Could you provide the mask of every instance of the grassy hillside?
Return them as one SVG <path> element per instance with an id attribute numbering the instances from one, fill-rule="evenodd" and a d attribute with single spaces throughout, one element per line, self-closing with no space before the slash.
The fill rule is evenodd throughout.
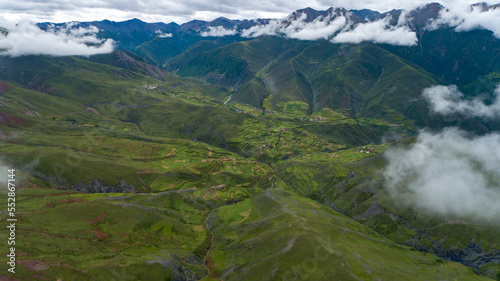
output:
<path id="1" fill-rule="evenodd" d="M 201 280 L 214 280 L 219 276 L 226 280 L 275 280 L 300 278 L 319 280 L 355 280 L 359 278 L 370 280 L 381 278 L 404 280 L 488 280 L 476 275 L 471 269 L 457 263 L 443 261 L 429 254 L 424 254 L 390 241 L 366 227 L 315 202 L 292 193 L 278 190 L 268 190 L 236 204 L 220 207 L 223 191 L 191 189 L 150 194 L 84 194 L 58 190 L 29 188 L 18 191 L 20 226 L 17 231 L 20 240 L 17 246 L 24 254 L 19 257 L 16 277 L 20 280 L 59 278 L 63 280 L 104 280 L 129 278 L 163 280 Z M 7 233 L 3 229 L 0 234 L 3 238 Z"/>
<path id="2" fill-rule="evenodd" d="M 498 129 L 498 122 L 481 121 L 463 118 L 453 122 L 437 116 L 429 117 L 428 105 L 421 97 L 422 90 L 435 84 L 457 84 L 468 99 L 486 92 L 491 100 L 496 85 L 499 81 L 500 65 L 497 39 L 492 36 L 490 31 L 455 32 L 451 29 L 441 29 L 433 31 L 420 31 L 420 46 L 404 47 L 366 43 L 354 45 L 346 44 L 333 44 L 325 40 L 303 41 L 267 36 L 214 48 L 219 44 L 203 44 L 193 50 L 188 50 L 174 58 L 166 67 L 182 76 L 187 76 L 234 89 L 230 102 L 247 104 L 268 113 L 277 113 L 295 117 L 312 118 L 317 115 L 321 119 L 338 121 L 335 115 L 344 114 L 366 120 L 372 118 L 407 128 L 453 126 L 458 125 L 467 130 L 482 133 Z"/>
<path id="3" fill-rule="evenodd" d="M 468 85 L 481 78 L 486 79 L 493 73 L 499 73 L 500 69 L 500 51 L 498 47 L 500 43 L 499 39 L 493 36 L 491 31 L 485 30 L 475 30 L 464 32 L 456 32 L 451 28 L 443 28 L 433 31 L 424 31 L 420 38 L 420 45 L 413 47 L 396 47 L 388 45 L 382 47 L 426 69 L 430 72 L 440 77 L 448 83 L 457 85 L 466 89 Z M 469 91 L 467 95 L 475 95 L 474 91 Z"/>
<path id="4" fill-rule="evenodd" d="M 235 43 L 198 54 L 215 67 L 211 54 L 219 57 L 220 76 L 208 68 L 195 68 L 194 62 L 185 63 L 186 71 L 195 71 L 232 85 L 242 84 L 234 91 L 169 73 L 126 51 L 87 58 L 67 57 L 63 58 L 43 57 L 0 58 L 0 161 L 18 171 L 19 182 L 18 201 L 20 250 L 18 279 L 24 280 L 60 278 L 64 280 L 107 280 L 130 276 L 140 279 L 193 280 L 219 278 L 238 280 L 287 277 L 364 279 L 430 280 L 479 278 L 471 268 L 494 278 L 498 272 L 496 230 L 428 218 L 415 211 L 397 208 L 384 191 L 377 171 L 386 164 L 380 154 L 391 144 L 382 142 L 392 134 L 412 135 L 416 126 L 399 111 L 413 94 L 409 89 L 423 85 L 434 78 L 418 67 L 372 45 L 322 47 L 324 42 L 305 42 L 264 37 L 254 40 Z M 335 103 L 312 110 L 310 106 L 324 102 L 319 97 L 321 81 L 328 81 L 338 76 L 349 89 L 344 95 L 359 95 L 363 101 L 354 117 L 352 108 Z M 246 83 L 254 83 L 251 101 L 260 104 L 258 108 L 238 101 Z M 315 252 L 328 253 L 328 259 L 317 261 L 317 269 L 309 272 Z M 460 261 L 468 267 L 415 251 L 407 246 L 435 254 L 447 260 Z M 401 97 L 387 94 L 390 84 L 401 90 Z M 352 74 L 364 69 L 364 83 L 359 83 Z M 480 249 L 471 247 L 470 237 L 480 237 Z M 300 95 L 298 89 L 310 89 L 312 96 Z M 313 54 L 322 54 L 321 63 L 315 63 Z M 333 68 L 342 63 L 344 72 Z M 4 226 L 0 240 L 8 234 Z M 239 75 L 247 72 L 249 81 Z M 294 66 L 288 69 L 280 69 L 284 65 Z M 262 86 L 269 94 L 261 94 Z"/>
<path id="5" fill-rule="evenodd" d="M 208 256 L 210 271 L 209 277 L 227 280 L 381 280 L 436 280 L 441 279 L 480 280 L 473 271 L 456 263 L 444 262 L 429 254 L 423 254 L 401 246 L 376 234 L 371 230 L 334 211 L 311 200 L 306 199 L 290 192 L 275 190 L 268 190 L 235 205 L 221 207 L 209 217 L 207 221 L 214 236 L 214 242 Z"/>
<path id="6" fill-rule="evenodd" d="M 415 248 L 419 250 L 432 253 L 444 259 L 461 262 L 493 278 L 498 278 L 498 257 L 500 253 L 500 248 L 497 242 L 497 238 L 500 234 L 500 229 L 494 225 L 464 220 L 434 216 L 410 207 L 405 207 L 396 203 L 384 186 L 384 181 L 379 171 L 387 164 L 382 152 L 390 145 L 364 145 L 359 147 L 328 154 L 314 154 L 304 157 L 299 157 L 281 162 L 278 167 L 280 183 L 283 188 L 315 200 L 356 220 L 395 242 Z"/>
<path id="7" fill-rule="evenodd" d="M 287 112 L 287 107 L 293 107 L 294 102 L 302 102 L 306 107 L 297 114 L 306 117 L 325 108 L 336 110 L 348 110 L 351 116 L 381 118 L 398 124 L 413 125 L 409 117 L 422 120 L 428 111 L 411 112 L 417 108 L 413 105 L 420 100 L 420 93 L 425 88 L 438 83 L 440 79 L 421 68 L 373 44 L 349 45 L 332 44 L 326 41 L 302 41 L 285 39 L 277 37 L 262 37 L 250 41 L 238 42 L 199 54 L 183 65 L 171 65 L 170 68 L 180 67 L 177 73 L 184 76 L 196 77 L 208 82 L 236 89 L 231 101 L 247 103 L 259 108 L 264 107 L 268 111 Z"/>
<path id="8" fill-rule="evenodd" d="M 124 187 L 121 181 L 143 191 L 179 188 L 189 181 L 188 186 L 201 184 L 207 187 L 224 183 L 231 183 L 252 186 L 267 175 L 271 169 L 264 165 L 260 175 L 259 160 L 269 164 L 285 158 L 294 157 L 310 151 L 333 150 L 362 143 L 379 141 L 383 132 L 359 125 L 339 124 L 320 125 L 310 121 L 302 121 L 289 118 L 270 118 L 254 113 L 235 112 L 232 107 L 223 105 L 221 101 L 226 92 L 219 88 L 160 72 L 161 80 L 142 74 L 155 68 L 124 54 L 115 53 L 108 57 L 92 58 L 98 61 L 114 63 L 119 67 L 73 58 L 60 59 L 40 57 L 30 59 L 39 66 L 42 71 L 22 72 L 23 64 L 28 64 L 29 58 L 6 59 L 2 77 L 20 84 L 5 83 L 2 95 L 5 116 L 4 133 L 6 137 L 1 149 L 7 161 L 19 167 L 34 165 L 32 172 L 41 178 L 55 185 L 86 190 L 94 183 L 105 190 Z M 325 134 L 319 133 L 318 126 L 325 128 Z M 128 63 L 120 60 L 125 55 Z M 109 165 L 116 168 L 106 170 Z M 22 88 L 19 84 L 31 89 Z"/>
<path id="9" fill-rule="evenodd" d="M 82 194 L 71 192 L 46 189 L 23 189 L 18 192 L 19 208 L 18 216 L 20 221 L 17 233 L 19 238 L 18 253 L 23 252 L 18 262 L 16 277 L 20 280 L 58 279 L 63 280 L 120 280 L 131 277 L 144 280 L 171 280 L 175 279 L 198 280 L 205 272 L 202 261 L 206 246 L 207 233 L 204 227 L 204 217 L 210 206 L 208 201 L 194 198 L 190 192 L 171 192 L 147 195 L 123 194 Z M 2 238 L 7 234 L 3 229 L 1 233 Z"/>

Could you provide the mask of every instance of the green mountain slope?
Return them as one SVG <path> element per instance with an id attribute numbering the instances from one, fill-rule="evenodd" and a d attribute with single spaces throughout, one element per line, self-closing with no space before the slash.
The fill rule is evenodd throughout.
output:
<path id="1" fill-rule="evenodd" d="M 301 278 L 308 280 L 356 279 L 376 280 L 382 278 L 404 280 L 490 280 L 476 275 L 471 269 L 457 263 L 443 261 L 429 254 L 424 254 L 396 244 L 348 218 L 316 202 L 285 191 L 268 190 L 234 205 L 218 207 L 224 200 L 216 195 L 224 192 L 216 190 L 195 190 L 173 191 L 154 194 L 85 194 L 49 189 L 23 189 L 18 192 L 21 226 L 17 231 L 22 240 L 17 246 L 26 254 L 19 258 L 16 276 L 19 280 L 54 278 L 77 280 L 104 280 L 130 278 L 162 280 L 199 280 L 208 275 L 204 280 L 219 276 L 227 280 L 276 280 Z M 0 231 L 2 238 L 6 231 Z"/>
<path id="2" fill-rule="evenodd" d="M 382 46 L 386 49 L 426 69 L 430 72 L 440 77 L 448 83 L 452 84 L 456 84 L 466 89 L 468 85 L 480 78 L 485 78 L 492 73 L 499 73 L 500 69 L 500 58 L 499 39 L 493 36 L 491 31 L 483 30 L 475 30 L 463 32 L 456 32 L 450 28 L 441 28 L 441 29 L 430 31 L 423 31 L 420 37 L 420 45 L 413 47 L 396 47 L 388 45 Z M 466 92 L 470 95 L 475 95 L 474 90 Z M 497 79 L 494 81 L 488 81 L 489 83 L 500 81 Z"/>
<path id="3" fill-rule="evenodd" d="M 311 200 L 306 199 L 289 192 L 274 190 L 268 190 L 235 205 L 221 207 L 208 218 L 209 226 L 215 238 L 208 257 L 211 277 L 219 277 L 225 280 L 376 280 L 384 279 L 391 280 L 426 280 L 447 279 L 476 280 L 477 276 L 472 271 L 454 263 L 445 263 L 431 255 L 419 253 L 398 245 L 378 235 L 371 230 L 334 211 Z"/>
<path id="4" fill-rule="evenodd" d="M 299 194 L 315 200 L 356 220 L 395 242 L 415 248 L 421 251 L 433 253 L 442 258 L 449 260 L 458 261 L 494 278 L 498 277 L 498 264 L 500 253 L 500 247 L 497 242 L 500 231 L 497 226 L 473 221 L 460 220 L 435 216 L 421 212 L 416 209 L 399 205 L 394 200 L 384 186 L 385 182 L 380 172 L 387 164 L 382 152 L 388 147 L 387 145 L 377 146 L 370 145 L 327 154 L 314 154 L 307 157 L 300 157 L 283 161 L 278 165 L 279 177 L 283 184 L 282 187 L 288 190 L 293 190 Z M 411 143 L 411 139 L 401 143 Z"/>
<path id="5" fill-rule="evenodd" d="M 17 280 L 34 280 L 58 278 L 64 280 L 119 280 L 131 277 L 144 280 L 198 280 L 205 272 L 202 261 L 206 246 L 204 242 L 207 234 L 204 228 L 204 215 L 210 207 L 209 202 L 193 197 L 191 193 L 172 192 L 146 195 L 120 194 L 83 194 L 46 189 L 25 189 L 18 192 L 19 208 L 24 211 L 17 213 L 22 222 L 17 234 L 23 239 L 16 246 L 26 254 L 18 262 L 16 276 Z"/>
<path id="6" fill-rule="evenodd" d="M 172 37 L 163 37 L 157 36 L 150 40 L 144 42 L 136 47 L 134 50 L 135 53 L 153 63 L 159 66 L 164 66 L 167 60 L 182 53 L 184 51 L 190 46 L 201 40 L 205 39 L 204 38 L 191 33 L 185 33 L 187 34 L 172 35 Z"/>
<path id="7" fill-rule="evenodd" d="M 314 122 L 298 122 L 291 119 L 278 120 L 251 113 L 235 112 L 231 107 L 222 105 L 221 97 L 227 94 L 220 88 L 171 75 L 143 62 L 137 61 L 125 53 L 119 52 L 90 59 L 107 63 L 106 65 L 76 58 L 49 58 L 45 57 L 4 59 L 4 70 L 0 74 L 4 78 L 24 85 L 32 90 L 21 88 L 19 84 L 6 84 L 2 94 L 5 117 L 5 141 L 0 149 L 8 162 L 19 167 L 28 167 L 33 174 L 52 185 L 92 192 L 129 191 L 158 191 L 184 188 L 196 185 L 207 187 L 216 186 L 224 183 L 252 187 L 271 173 L 273 169 L 257 162 L 271 163 L 281 159 L 301 155 L 304 150 L 313 148 L 314 151 L 332 150 L 348 146 L 380 141 L 382 131 L 360 125 L 340 124 L 324 124 L 329 136 L 314 132 Z M 21 71 L 30 61 L 41 66 L 29 72 Z M 158 75 L 160 80 L 144 74 Z"/>
<path id="8" fill-rule="evenodd" d="M 224 46 L 235 42 L 245 40 L 245 38 L 230 36 L 224 36 L 226 37 L 215 38 L 215 40 L 212 38 L 206 38 L 211 40 L 203 40 L 195 43 L 190 46 L 184 51 L 176 56 L 168 60 L 168 64 L 163 65 L 168 68 L 166 69 L 175 71 L 176 70 L 183 66 L 196 56 L 204 52 L 209 51 L 218 47 Z"/>
<path id="9" fill-rule="evenodd" d="M 450 80 L 427 70 L 428 66 L 386 46 L 371 44 L 346 45 L 265 37 L 240 42 L 230 37 L 200 41 L 168 62 L 167 68 L 189 78 L 178 76 L 148 63 L 164 55 L 160 47 L 145 48 L 144 58 L 125 50 L 87 58 L 31 56 L 12 58 L 0 56 L 0 161 L 19 172 L 20 251 L 18 279 L 24 280 L 60 278 L 64 280 L 108 280 L 126 277 L 148 280 L 211 280 L 221 278 L 225 280 L 322 280 L 340 279 L 387 280 L 452 280 L 487 279 L 478 273 L 494 278 L 500 273 L 499 260 L 498 229 L 490 226 L 429 216 L 414 209 L 398 207 L 386 191 L 380 173 L 386 164 L 382 153 L 397 136 L 412 136 L 425 121 L 441 128 L 446 121 L 428 118 L 426 106 L 419 97 L 423 88 Z M 486 76 L 496 79 L 496 67 L 480 69 L 463 87 L 470 87 Z M 476 120 L 466 125 L 487 132 L 491 127 Z M 0 239 L 7 237 L 6 227 L 1 228 Z"/>
<path id="10" fill-rule="evenodd" d="M 249 41 L 236 43 L 202 53 L 181 67 L 177 73 L 184 76 L 196 77 L 208 82 L 236 89 L 232 101 L 247 103 L 257 107 L 265 107 L 269 110 L 283 111 L 288 102 L 299 102 L 308 108 L 302 113 L 307 116 L 324 108 L 350 111 L 351 116 L 384 118 L 391 121 L 399 122 L 409 117 L 422 119 L 427 112 L 412 112 L 414 105 L 420 98 L 420 93 L 423 89 L 439 82 L 439 78 L 419 67 L 373 44 L 349 45 L 332 44 L 326 41 L 311 42 L 285 39 L 276 37 L 263 37 Z M 265 100 L 268 96 L 270 105 L 265 105 Z"/>

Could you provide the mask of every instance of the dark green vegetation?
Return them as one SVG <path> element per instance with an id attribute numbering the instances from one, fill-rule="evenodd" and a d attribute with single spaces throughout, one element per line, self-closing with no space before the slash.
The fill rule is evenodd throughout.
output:
<path id="1" fill-rule="evenodd" d="M 188 60 L 181 54 L 172 60 L 188 61 L 182 66 L 177 63 L 169 68 L 178 68 L 177 74 L 185 76 L 196 77 L 208 82 L 235 89 L 232 101 L 244 103 L 269 111 L 290 113 L 290 108 L 302 104 L 301 108 L 293 110 L 295 114 L 305 116 L 317 113 L 324 118 L 329 119 L 330 112 L 345 111 L 350 117 L 363 118 L 375 118 L 411 128 L 430 126 L 435 128 L 457 124 L 435 116 L 429 117 L 427 106 L 420 95 L 423 89 L 438 84 L 457 84 L 467 96 L 472 97 L 482 93 L 492 94 L 498 79 L 500 60 L 498 42 L 489 31 L 474 31 L 458 33 L 448 30 L 438 30 L 422 34 L 424 54 L 419 47 L 394 47 L 389 45 L 359 44 L 333 44 L 325 40 L 313 41 L 292 40 L 276 37 L 263 37 L 248 41 L 235 43 L 205 52 Z M 464 129 L 484 131 L 498 129 L 496 125 L 486 122 L 468 121 L 472 124 L 464 124 Z M 446 73 L 440 74 L 442 68 Z"/>
<path id="2" fill-rule="evenodd" d="M 219 275 L 225 280 L 403 280 L 429 280 L 434 279 L 453 280 L 480 279 L 456 264 L 443 261 L 429 254 L 419 253 L 388 240 L 377 234 L 372 230 L 312 200 L 307 199 L 290 192 L 275 190 L 266 190 L 256 196 L 234 205 L 222 207 L 209 217 L 210 226 L 216 238 L 210 253 L 211 263 L 230 269 L 222 271 L 215 268 L 211 275 L 215 276 Z"/>
<path id="3" fill-rule="evenodd" d="M 199 280 L 206 276 L 205 280 L 271 280 L 373 280 L 380 278 L 391 280 L 489 280 L 475 274 L 473 270 L 457 263 L 444 261 L 430 254 L 424 254 L 386 239 L 372 230 L 314 201 L 286 191 L 267 190 L 238 203 L 211 210 L 223 203 L 224 191 L 205 189 L 188 189 L 150 194 L 85 194 L 49 189 L 36 189 L 29 188 L 18 191 L 21 224 L 17 231 L 20 243 L 18 247 L 24 254 L 19 262 L 16 277 L 23 280 L 60 278 L 64 280 L 125 280 L 132 277 L 136 280 Z"/>
<path id="4" fill-rule="evenodd" d="M 27 254 L 27 259 L 21 259 L 16 277 L 27 280 L 39 279 L 88 280 L 123 280 L 129 276 L 142 280 L 167 280 L 180 276 L 195 280 L 205 271 L 201 263 L 205 245 L 204 217 L 206 211 L 210 206 L 208 201 L 194 198 L 191 192 L 169 192 L 147 195 L 121 194 L 83 194 L 46 189 L 22 189 L 17 196 L 19 207 L 30 215 L 21 215 L 23 222 L 18 229 L 19 239 L 22 244 L 18 246 L 19 250 Z"/>
<path id="5" fill-rule="evenodd" d="M 424 70 L 405 61 L 375 45 L 370 44 L 360 45 L 346 45 L 332 44 L 326 41 L 308 41 L 290 40 L 274 37 L 264 37 L 247 42 L 237 43 L 202 54 L 180 68 L 177 74 L 189 76 L 200 77 L 209 82 L 237 88 L 233 100 L 248 103 L 258 107 L 264 105 L 264 101 L 270 94 L 269 110 L 281 109 L 289 102 L 301 102 L 306 104 L 302 115 L 308 115 L 323 108 L 335 110 L 349 110 L 351 116 L 368 117 L 385 117 L 389 120 L 398 120 L 397 115 L 401 115 L 401 119 L 405 119 L 404 112 L 413 105 L 407 101 L 416 98 L 420 95 L 415 89 L 422 89 L 437 83 L 437 79 Z M 267 96 L 255 96 L 256 94 L 268 92 Z M 220 67 L 220 61 L 225 61 Z"/>
<path id="6" fill-rule="evenodd" d="M 213 38 L 197 36 L 197 31 L 211 24 L 197 21 L 182 25 L 146 24 L 135 20 L 122 23 L 100 22 L 101 34 L 116 39 L 125 50 L 87 58 L 30 56 L 14 58 L 0 57 L 0 162 L 17 169 L 18 183 L 18 270 L 18 279 L 112 280 L 252 280 L 477 280 L 500 277 L 500 230 L 495 226 L 436 217 L 396 204 L 386 190 L 380 172 L 386 164 L 383 153 L 397 137 L 412 137 L 417 129 L 430 124 L 436 128 L 459 122 L 467 129 L 486 132 L 496 129 L 495 121 L 465 120 L 451 121 L 429 116 L 427 106 L 420 96 L 421 90 L 431 85 L 455 83 L 470 97 L 499 81 L 498 41 L 488 31 L 455 32 L 443 29 L 422 34 L 422 47 L 396 47 L 372 44 L 345 45 L 271 37 L 253 39 L 234 37 Z M 459 59 L 465 72 L 453 69 L 453 55 L 466 51 L 468 56 Z M 2 218 L 0 241 L 8 235 Z M 231 28 L 236 22 L 219 19 L 222 25 Z M 159 37 L 156 31 L 172 33 L 172 37 Z"/>

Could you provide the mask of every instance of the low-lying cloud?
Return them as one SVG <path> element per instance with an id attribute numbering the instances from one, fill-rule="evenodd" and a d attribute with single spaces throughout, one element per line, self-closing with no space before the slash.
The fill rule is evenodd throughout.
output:
<path id="1" fill-rule="evenodd" d="M 227 29 L 222 26 L 209 26 L 207 30 L 200 32 L 200 35 L 204 37 L 219 37 L 236 35 L 238 33 L 237 32 L 236 28 L 232 29 Z"/>
<path id="2" fill-rule="evenodd" d="M 304 12 L 300 17 L 294 19 L 290 16 L 283 20 L 272 20 L 268 23 L 264 25 L 256 25 L 241 32 L 241 36 L 246 37 L 257 37 L 265 35 L 278 36 L 278 35 L 301 40 L 310 40 L 327 39 L 331 37 L 345 26 L 347 21 L 344 16 L 335 16 L 319 17 L 311 22 L 306 21 L 307 16 Z"/>
<path id="3" fill-rule="evenodd" d="M 171 33 L 164 33 L 160 30 L 156 30 L 155 33 L 158 34 L 158 37 L 163 38 L 169 38 L 173 37 L 173 34 Z"/>
<path id="4" fill-rule="evenodd" d="M 467 137 L 467 134 L 455 128 L 449 128 L 440 133 L 420 132 L 416 142 L 408 149 L 391 149 L 386 152 L 389 164 L 385 171 L 385 177 L 389 190 L 399 202 L 404 202 L 419 209 L 446 217 L 466 219 L 479 219 L 485 221 L 500 220 L 500 169 L 500 135 L 492 134 L 480 137 Z"/>
<path id="5" fill-rule="evenodd" d="M 280 30 L 282 27 L 282 23 L 278 20 L 270 20 L 269 23 L 265 24 L 260 24 L 253 26 L 248 29 L 242 30 L 241 35 L 243 37 L 257 37 L 267 35 L 275 36 L 279 35 Z"/>
<path id="6" fill-rule="evenodd" d="M 480 136 L 472 136 L 457 128 L 446 128 L 442 132 L 434 133 L 425 130 L 420 132 L 415 143 L 408 148 L 401 147 L 389 149 L 385 154 L 389 162 L 384 172 L 387 188 L 398 202 L 403 202 L 418 209 L 449 218 L 455 218 L 497 223 L 500 222 L 500 159 L 500 135 L 496 133 Z M 500 88 L 496 90 L 497 97 L 494 103 L 487 105 L 478 99 L 467 101 L 463 100 L 463 94 L 458 91 L 456 86 L 434 86 L 423 91 L 423 95 L 430 103 L 432 111 L 445 115 L 458 113 L 473 117 L 484 117 L 491 118 L 500 114 L 500 103 L 498 99 Z"/>
<path id="7" fill-rule="evenodd" d="M 347 21 L 344 16 L 338 16 L 333 20 L 321 18 L 316 19 L 310 23 L 306 23 L 304 16 L 302 21 L 295 21 L 287 28 L 286 33 L 287 37 L 303 40 L 308 40 L 327 39 L 334 35 L 338 31 L 345 27 Z"/>
<path id="8" fill-rule="evenodd" d="M 388 44 L 410 46 L 416 44 L 418 40 L 416 34 L 405 23 L 400 25 L 394 26 L 389 24 L 390 19 L 386 18 L 374 22 L 360 23 L 356 25 L 352 24 L 345 16 L 339 15 L 332 15 L 325 17 L 319 17 L 311 22 L 306 22 L 306 14 L 302 14 L 299 18 L 295 19 L 289 17 L 283 20 L 272 20 L 268 23 L 264 25 L 257 25 L 242 31 L 240 36 L 247 37 L 257 37 L 265 35 L 278 36 L 283 36 L 303 40 L 308 40 L 329 39 L 334 43 L 352 43 L 356 44 L 364 41 L 368 41 L 376 43 L 384 43 Z"/>
<path id="9" fill-rule="evenodd" d="M 350 30 L 344 31 L 335 36 L 332 40 L 333 43 L 360 43 L 364 41 L 368 41 L 376 43 L 382 43 L 407 46 L 415 45 L 418 41 L 416 33 L 406 26 L 391 26 L 389 23 L 390 18 L 386 18 L 377 21 L 359 24 Z"/>
<path id="10" fill-rule="evenodd" d="M 114 42 L 110 39 L 105 40 L 97 38 L 96 34 L 99 30 L 93 26 L 85 28 L 72 23 L 67 24 L 61 27 L 50 26 L 47 30 L 42 30 L 36 25 L 30 22 L 23 22 L 16 25 L 7 27 L 8 35 L 0 34 L 0 55 L 16 56 L 29 55 L 45 55 L 58 56 L 81 55 L 85 56 L 112 52 L 114 48 Z"/>
<path id="11" fill-rule="evenodd" d="M 487 105 L 481 99 L 477 98 L 470 100 L 464 100 L 464 95 L 460 92 L 456 86 L 452 85 L 453 86 L 434 86 L 423 91 L 423 95 L 429 103 L 431 108 L 431 111 L 442 115 L 459 114 L 470 117 L 493 118 L 500 115 L 500 85 L 497 86 L 494 99 L 492 103 Z"/>
<path id="12" fill-rule="evenodd" d="M 443 9 L 440 14 L 440 17 L 433 22 L 429 27 L 431 29 L 435 29 L 442 25 L 447 25 L 455 28 L 457 32 L 473 30 L 474 29 L 487 29 L 493 32 L 496 38 L 500 38 L 500 8 L 492 8 L 492 7 L 485 9 L 480 5 L 472 6 L 466 5 L 468 6 L 459 5 L 461 6 L 453 6 L 449 9 Z"/>
<path id="13" fill-rule="evenodd" d="M 259 24 L 239 32 L 242 37 L 257 37 L 266 35 L 273 36 L 281 36 L 303 40 L 310 40 L 327 39 L 334 43 L 351 43 L 355 44 L 367 41 L 375 43 L 405 46 L 412 46 L 418 43 L 417 33 L 410 28 L 411 22 L 408 10 L 403 10 L 396 25 L 390 23 L 391 19 L 389 16 L 373 22 L 364 22 L 355 24 L 349 19 L 352 14 L 348 13 L 344 15 L 333 13 L 324 17 L 319 17 L 311 22 L 307 22 L 305 12 L 296 19 L 291 15 L 283 19 L 274 19 L 265 24 Z M 452 4 L 450 9 L 442 9 L 439 17 L 428 25 L 427 29 L 433 30 L 445 25 L 454 27 L 457 32 L 475 29 L 487 29 L 493 31 L 496 37 L 500 39 L 500 8 L 494 8 L 490 6 L 478 5 L 471 6 L 465 3 Z M 226 36 L 229 31 L 231 36 L 239 33 L 235 30 L 227 30 L 221 27 L 214 27 L 207 31 L 202 32 L 203 36 Z"/>

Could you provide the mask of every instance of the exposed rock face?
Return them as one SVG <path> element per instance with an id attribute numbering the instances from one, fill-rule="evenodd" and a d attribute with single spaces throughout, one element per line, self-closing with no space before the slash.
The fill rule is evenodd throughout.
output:
<path id="1" fill-rule="evenodd" d="M 88 183 L 78 183 L 71 186 L 71 189 L 82 192 L 93 193 L 109 193 L 113 192 L 126 193 L 136 193 L 136 188 L 132 184 L 128 184 L 123 180 L 113 186 L 109 186 L 105 184 L 100 179 L 95 179 Z"/>
<path id="2" fill-rule="evenodd" d="M 40 176 L 45 180 L 47 180 L 50 184 L 63 187 L 64 188 L 86 193 L 136 193 L 137 191 L 136 187 L 133 184 L 127 183 L 123 180 L 112 186 L 105 184 L 102 180 L 98 179 L 93 180 L 88 183 L 80 182 L 75 184 L 69 182 L 65 179 L 52 176 Z"/>

